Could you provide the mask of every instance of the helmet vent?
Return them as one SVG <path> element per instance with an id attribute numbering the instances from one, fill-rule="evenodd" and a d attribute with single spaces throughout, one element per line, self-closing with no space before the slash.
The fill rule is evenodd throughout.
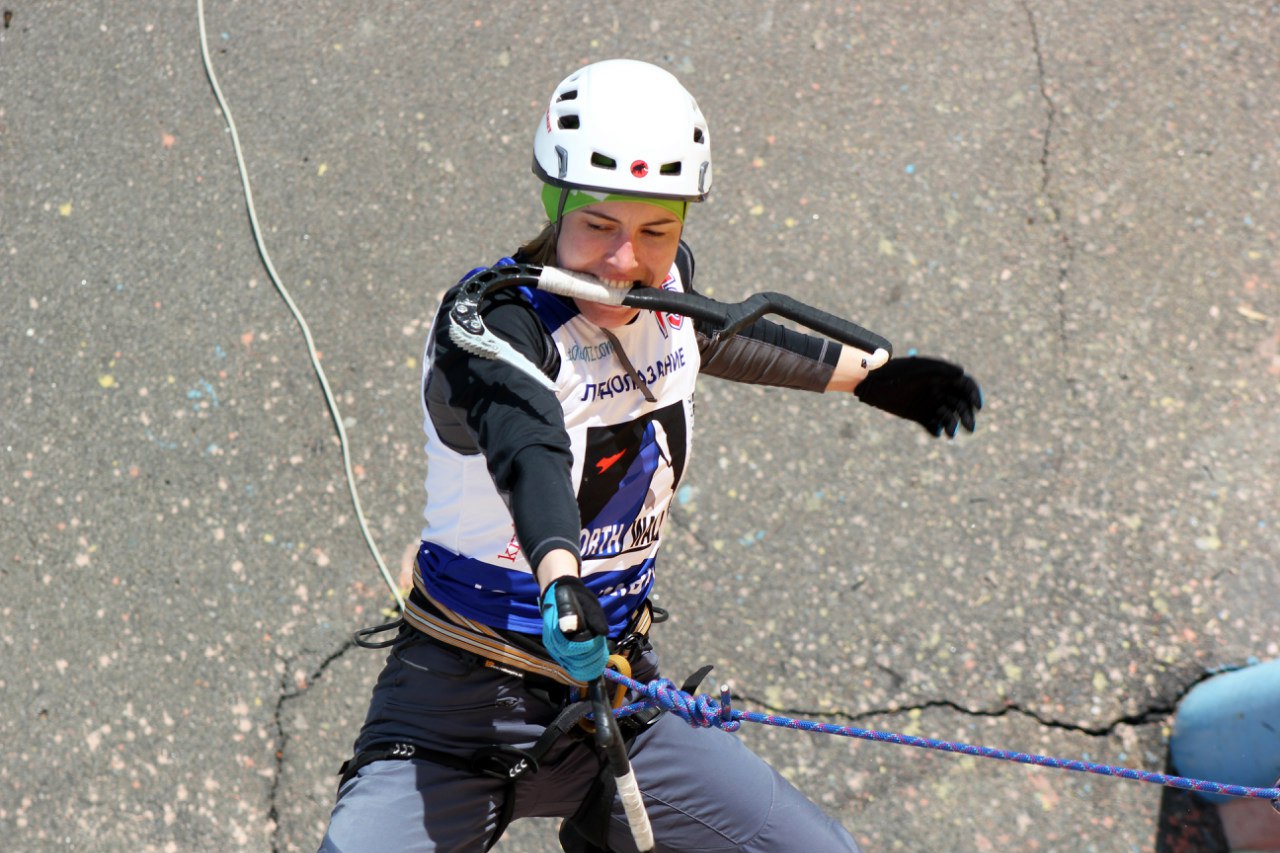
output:
<path id="1" fill-rule="evenodd" d="M 578 115 L 574 114 L 561 116 L 558 120 L 558 126 L 562 129 L 579 129 L 580 125 L 580 119 Z"/>
<path id="2" fill-rule="evenodd" d="M 590 161 L 593 166 L 609 170 L 614 170 L 617 166 L 617 161 L 598 152 L 593 152 Z"/>
<path id="3" fill-rule="evenodd" d="M 578 92 L 576 89 L 572 89 L 560 94 L 557 98 L 557 102 L 569 101 L 577 99 Z"/>
<path id="4" fill-rule="evenodd" d="M 677 176 L 681 174 L 681 169 L 682 165 L 680 161 L 676 161 L 661 165 L 659 171 L 660 175 L 666 175 Z"/>
<path id="5" fill-rule="evenodd" d="M 693 141 L 697 144 L 705 144 L 705 136 L 701 128 L 695 127 L 693 133 Z"/>

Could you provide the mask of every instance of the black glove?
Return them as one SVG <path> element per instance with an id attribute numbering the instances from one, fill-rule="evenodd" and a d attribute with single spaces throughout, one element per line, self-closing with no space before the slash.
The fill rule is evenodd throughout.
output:
<path id="1" fill-rule="evenodd" d="M 971 433 L 975 428 L 975 414 L 982 406 L 981 390 L 976 382 L 960 366 L 932 358 L 909 357 L 891 360 L 881 367 L 871 372 L 854 389 L 855 395 L 865 403 L 921 424 L 931 434 L 938 437 L 945 431 L 948 436 L 954 437 L 960 424 Z"/>

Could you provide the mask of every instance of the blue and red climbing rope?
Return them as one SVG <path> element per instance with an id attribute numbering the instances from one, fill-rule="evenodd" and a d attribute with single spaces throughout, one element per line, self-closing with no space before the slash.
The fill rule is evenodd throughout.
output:
<path id="1" fill-rule="evenodd" d="M 1201 793 L 1267 800 L 1280 812 L 1280 787 L 1252 787 L 1207 781 L 1080 760 L 1071 760 L 969 744 L 799 719 L 778 715 L 732 709 L 728 689 L 723 687 L 719 701 L 707 694 L 694 696 L 679 689 L 669 679 L 658 679 L 648 683 L 640 682 L 608 669 L 606 676 L 616 683 L 624 685 L 642 698 L 615 711 L 616 716 L 626 716 L 652 705 L 677 715 L 694 727 L 715 728 L 731 731 L 738 729 L 743 721 L 778 727 L 909 746 L 920 748 L 1145 782 Z"/>

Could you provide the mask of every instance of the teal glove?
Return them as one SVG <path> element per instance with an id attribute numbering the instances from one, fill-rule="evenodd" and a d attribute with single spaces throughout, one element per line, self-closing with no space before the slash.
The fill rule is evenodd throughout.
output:
<path id="1" fill-rule="evenodd" d="M 543 622 L 542 640 L 553 660 L 578 681 L 591 682 L 601 677 L 608 662 L 609 654 L 606 640 L 608 629 L 607 619 L 597 597 L 577 577 L 565 577 L 555 581 L 545 590 L 540 604 Z"/>

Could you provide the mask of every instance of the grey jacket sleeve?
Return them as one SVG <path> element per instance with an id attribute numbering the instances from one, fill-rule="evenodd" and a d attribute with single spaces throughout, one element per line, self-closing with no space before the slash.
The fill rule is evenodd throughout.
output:
<path id="1" fill-rule="evenodd" d="M 696 327 L 702 360 L 701 372 L 733 381 L 821 392 L 827 388 L 843 345 L 822 338 L 800 333 L 762 319 L 730 338 L 715 340 L 701 328 Z"/>

